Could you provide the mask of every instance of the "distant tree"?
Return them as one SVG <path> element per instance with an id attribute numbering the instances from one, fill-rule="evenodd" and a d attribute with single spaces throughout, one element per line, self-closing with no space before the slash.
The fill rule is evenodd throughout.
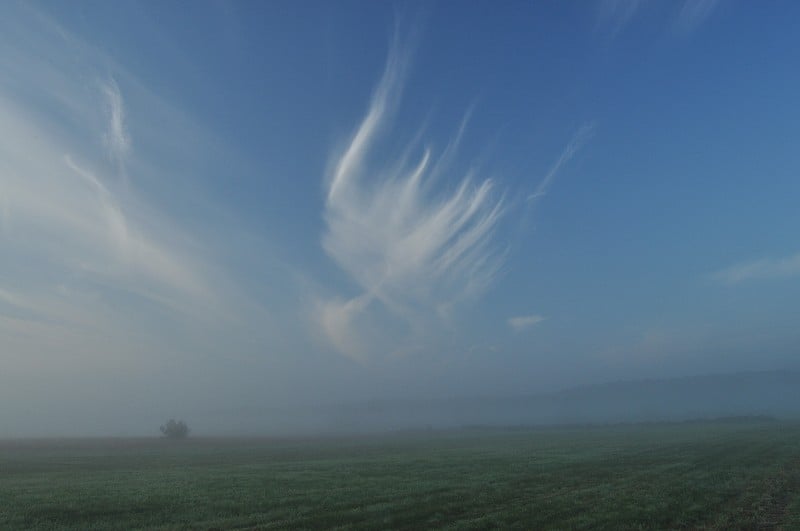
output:
<path id="1" fill-rule="evenodd" d="M 160 427 L 160 431 L 165 437 L 173 439 L 181 439 L 188 436 L 190 430 L 185 422 L 181 420 L 177 421 L 171 418 L 168 422 Z"/>

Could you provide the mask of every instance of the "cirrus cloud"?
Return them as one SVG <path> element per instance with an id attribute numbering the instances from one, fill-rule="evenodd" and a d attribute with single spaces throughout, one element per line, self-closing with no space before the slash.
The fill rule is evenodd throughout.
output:
<path id="1" fill-rule="evenodd" d="M 508 325 L 516 332 L 520 332 L 529 328 L 541 322 L 545 319 L 543 316 L 536 314 L 526 315 L 512 317 L 508 319 Z"/>
<path id="2" fill-rule="evenodd" d="M 458 301 L 478 294 L 491 283 L 502 260 L 491 238 L 505 211 L 502 198 L 498 196 L 492 179 L 479 176 L 476 167 L 456 173 L 453 159 L 465 127 L 464 122 L 452 141 L 440 155 L 413 142 L 404 145 L 400 155 L 390 161 L 378 154 L 380 137 L 390 128 L 399 103 L 409 58 L 395 38 L 383 75 L 374 92 L 368 110 L 346 147 L 336 158 L 327 180 L 326 199 L 323 215 L 326 225 L 322 243 L 325 251 L 356 284 L 359 292 L 350 298 L 325 300 L 318 304 L 318 319 L 326 336 L 338 351 L 353 358 L 364 358 L 374 346 L 364 340 L 364 321 L 377 304 L 389 320 L 399 320 L 413 327 L 432 317 L 447 314 Z M 454 186 L 450 191 L 438 191 L 436 184 L 443 181 Z M 411 162 L 415 150 L 421 153 Z"/>
<path id="3" fill-rule="evenodd" d="M 781 258 L 768 258 L 738 263 L 720 270 L 712 274 L 712 278 L 720 282 L 727 284 L 738 284 L 747 281 L 759 279 L 778 278 L 784 278 L 796 276 L 800 276 L 800 253 Z"/>

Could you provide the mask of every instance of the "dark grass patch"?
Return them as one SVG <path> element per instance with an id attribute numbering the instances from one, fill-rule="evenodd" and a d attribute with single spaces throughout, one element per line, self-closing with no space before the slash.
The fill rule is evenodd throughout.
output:
<path id="1" fill-rule="evenodd" d="M 800 424 L 759 421 L 750 422 L 631 425 L 610 427 L 456 431 L 425 434 L 327 439 L 191 439 L 179 442 L 139 439 L 70 441 L 0 442 L 0 529 L 162 529 L 381 528 L 536 529 L 795 528 L 800 521 Z"/>

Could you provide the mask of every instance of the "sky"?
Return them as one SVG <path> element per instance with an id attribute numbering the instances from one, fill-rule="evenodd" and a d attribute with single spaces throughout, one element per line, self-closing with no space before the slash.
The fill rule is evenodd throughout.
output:
<path id="1" fill-rule="evenodd" d="M 800 137 L 799 4 L 792 2 L 598 0 L 594 2 L 192 2 L 11 2 L 0 9 L 0 436 L 151 433 L 168 417 L 186 418 L 198 433 L 241 429 L 240 412 L 278 411 L 371 401 L 521 395 L 601 382 L 736 371 L 797 369 L 800 350 L 800 217 Z"/>

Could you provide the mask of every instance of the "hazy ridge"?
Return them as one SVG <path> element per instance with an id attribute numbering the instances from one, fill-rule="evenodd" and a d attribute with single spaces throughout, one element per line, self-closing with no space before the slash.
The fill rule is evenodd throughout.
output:
<path id="1" fill-rule="evenodd" d="M 301 408 L 290 410 L 257 407 L 226 412 L 230 420 L 236 418 L 251 431 L 310 432 L 347 432 L 460 427 L 480 425 L 491 426 L 544 425 L 679 421 L 744 416 L 767 416 L 781 418 L 800 418 L 800 371 L 764 371 L 703 375 L 680 378 L 623 381 L 577 387 L 555 392 L 514 396 L 462 397 L 434 400 L 386 400 Z M 226 431 L 238 431 L 231 424 Z"/>

